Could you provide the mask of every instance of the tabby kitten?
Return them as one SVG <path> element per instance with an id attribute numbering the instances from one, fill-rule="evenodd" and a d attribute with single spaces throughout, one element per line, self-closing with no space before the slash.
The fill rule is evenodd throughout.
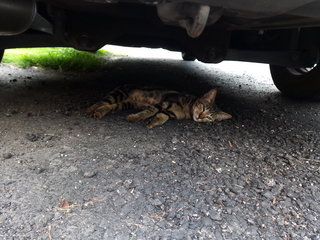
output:
<path id="1" fill-rule="evenodd" d="M 198 122 L 208 122 L 219 121 L 232 118 L 231 115 L 222 111 L 219 111 L 214 103 L 217 93 L 217 89 L 212 89 L 199 98 L 194 96 L 174 91 L 167 90 L 148 87 L 138 88 L 127 86 L 123 86 L 115 89 L 108 93 L 106 97 L 101 101 L 86 109 L 86 113 L 96 119 L 100 119 L 110 112 L 130 108 L 143 109 L 140 112 L 128 115 L 126 119 L 131 122 L 138 122 L 150 119 L 147 128 L 152 128 L 158 125 L 162 125 L 171 118 L 182 119 L 192 119 Z"/>

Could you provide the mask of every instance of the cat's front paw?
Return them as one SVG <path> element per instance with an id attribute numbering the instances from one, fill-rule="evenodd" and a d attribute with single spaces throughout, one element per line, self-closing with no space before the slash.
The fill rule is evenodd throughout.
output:
<path id="1" fill-rule="evenodd" d="M 86 115 L 94 117 L 95 112 L 99 107 L 103 106 L 103 102 L 99 102 L 95 104 L 94 104 L 89 107 L 85 109 L 85 113 Z"/>
<path id="2" fill-rule="evenodd" d="M 91 107 L 86 108 L 84 112 L 86 115 L 91 116 L 93 115 L 94 111 L 95 108 L 93 106 L 89 106 Z"/>
<path id="3" fill-rule="evenodd" d="M 103 102 L 99 102 L 95 104 L 86 109 L 85 112 L 88 115 L 98 120 L 99 120 L 102 118 L 111 111 L 118 106 L 114 105 L 111 105 L 107 103 Z"/>
<path id="4" fill-rule="evenodd" d="M 94 118 L 95 119 L 99 120 L 100 119 L 104 116 L 103 113 L 100 112 L 95 109 L 93 109 L 90 107 L 85 110 L 85 114 L 89 116 Z"/>
<path id="5" fill-rule="evenodd" d="M 97 120 L 100 120 L 105 114 L 103 112 L 95 111 L 92 115 L 93 118 Z"/>
<path id="6" fill-rule="evenodd" d="M 149 124 L 146 125 L 147 128 L 150 129 L 154 127 L 154 125 L 149 123 Z"/>
<path id="7" fill-rule="evenodd" d="M 139 122 L 145 120 L 138 115 L 136 114 L 129 114 L 128 116 L 127 114 L 126 120 L 130 122 Z"/>

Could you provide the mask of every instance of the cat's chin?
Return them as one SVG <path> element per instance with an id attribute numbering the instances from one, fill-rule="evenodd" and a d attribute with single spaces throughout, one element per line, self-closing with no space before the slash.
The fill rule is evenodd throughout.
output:
<path id="1" fill-rule="evenodd" d="M 193 120 L 197 122 L 209 122 L 205 119 L 203 119 L 193 116 Z"/>

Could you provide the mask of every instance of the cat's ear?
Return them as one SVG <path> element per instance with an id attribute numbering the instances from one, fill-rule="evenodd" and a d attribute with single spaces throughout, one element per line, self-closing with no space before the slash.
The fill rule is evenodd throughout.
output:
<path id="1" fill-rule="evenodd" d="M 218 89 L 214 88 L 212 89 L 203 95 L 201 98 L 202 99 L 209 102 L 213 103 L 215 100 L 217 94 L 217 90 Z"/>
<path id="2" fill-rule="evenodd" d="M 232 115 L 229 114 L 225 112 L 221 111 L 220 111 L 216 113 L 215 116 L 215 120 L 219 121 L 226 120 L 232 118 Z"/>

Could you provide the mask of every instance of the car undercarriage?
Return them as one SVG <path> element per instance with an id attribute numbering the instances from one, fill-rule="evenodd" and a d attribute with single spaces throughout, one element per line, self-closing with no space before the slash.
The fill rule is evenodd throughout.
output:
<path id="1" fill-rule="evenodd" d="M 86 51 L 95 51 L 107 44 L 138 47 L 165 48 L 171 50 L 183 52 L 191 60 L 195 59 L 208 63 L 218 63 L 224 60 L 246 61 L 270 64 L 274 79 L 279 75 L 272 68 L 281 68 L 288 72 L 288 76 L 303 77 L 308 73 L 316 70 L 319 56 L 320 34 L 320 0 L 287 0 L 279 1 L 231 0 L 227 1 L 217 0 L 191 0 L 187 2 L 182 0 L 173 1 L 157 0 L 131 0 L 126 1 L 116 0 L 44 0 L 40 1 L 30 0 L 0 0 L 0 49 L 27 47 L 67 46 Z M 301 95 L 301 87 L 296 86 L 292 87 L 299 90 L 286 92 L 287 87 L 278 86 L 276 82 L 278 88 L 286 94 L 296 97 Z M 317 89 L 316 93 L 306 89 L 305 97 L 318 95 L 320 91 L 319 80 L 310 89 Z M 307 80 L 303 80 L 303 85 L 311 85 L 306 83 Z"/>

